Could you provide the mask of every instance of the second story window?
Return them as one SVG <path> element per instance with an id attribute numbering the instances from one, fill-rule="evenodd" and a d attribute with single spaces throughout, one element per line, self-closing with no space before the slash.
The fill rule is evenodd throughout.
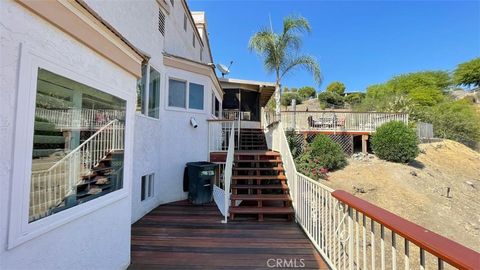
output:
<path id="1" fill-rule="evenodd" d="M 158 11 L 158 29 L 160 33 L 164 36 L 165 34 L 165 15 L 160 8 Z"/>
<path id="2" fill-rule="evenodd" d="M 171 6 L 174 7 L 174 0 L 170 0 Z"/>
<path id="3" fill-rule="evenodd" d="M 200 61 L 203 62 L 203 47 L 201 47 L 200 50 Z"/>
<path id="4" fill-rule="evenodd" d="M 192 44 L 193 42 L 193 47 L 197 46 L 196 45 L 196 40 L 195 35 L 193 32 Z"/>

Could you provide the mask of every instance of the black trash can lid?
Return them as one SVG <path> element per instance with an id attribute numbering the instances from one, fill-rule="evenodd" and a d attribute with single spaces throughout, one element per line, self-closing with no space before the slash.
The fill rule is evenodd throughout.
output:
<path id="1" fill-rule="evenodd" d="M 206 167 L 217 166 L 218 164 L 210 162 L 204 161 L 199 161 L 195 162 L 189 162 L 186 164 L 187 166 L 200 167 Z"/>

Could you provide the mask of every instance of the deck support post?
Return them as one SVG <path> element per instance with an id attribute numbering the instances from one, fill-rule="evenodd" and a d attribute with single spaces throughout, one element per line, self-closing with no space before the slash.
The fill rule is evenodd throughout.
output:
<path id="1" fill-rule="evenodd" d="M 362 153 L 366 154 L 367 152 L 367 144 L 369 137 L 369 135 L 362 135 Z"/>

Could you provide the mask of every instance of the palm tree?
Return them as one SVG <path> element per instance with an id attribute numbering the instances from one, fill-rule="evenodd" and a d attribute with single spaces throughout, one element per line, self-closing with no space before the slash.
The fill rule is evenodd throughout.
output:
<path id="1" fill-rule="evenodd" d="M 278 117 L 280 113 L 281 81 L 283 77 L 294 69 L 298 68 L 302 68 L 312 73 L 315 80 L 319 85 L 321 82 L 321 73 L 319 65 L 314 57 L 307 55 L 299 55 L 299 50 L 302 44 L 301 34 L 305 32 L 309 33 L 311 30 L 309 23 L 304 17 L 289 16 L 284 18 L 283 23 L 283 31 L 280 33 L 276 33 L 271 29 L 266 28 L 254 34 L 249 41 L 249 49 L 256 52 L 263 57 L 265 69 L 269 72 L 275 73 L 276 77 L 275 97 L 276 107 L 276 113 Z"/>

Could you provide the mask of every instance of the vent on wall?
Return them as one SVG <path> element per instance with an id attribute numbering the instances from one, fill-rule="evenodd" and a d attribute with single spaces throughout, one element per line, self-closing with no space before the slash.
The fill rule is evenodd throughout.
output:
<path id="1" fill-rule="evenodd" d="M 158 24 L 158 28 L 159 32 L 163 35 L 165 35 L 165 14 L 161 11 L 163 10 L 159 9 L 159 16 L 158 14 L 159 19 Z"/>

